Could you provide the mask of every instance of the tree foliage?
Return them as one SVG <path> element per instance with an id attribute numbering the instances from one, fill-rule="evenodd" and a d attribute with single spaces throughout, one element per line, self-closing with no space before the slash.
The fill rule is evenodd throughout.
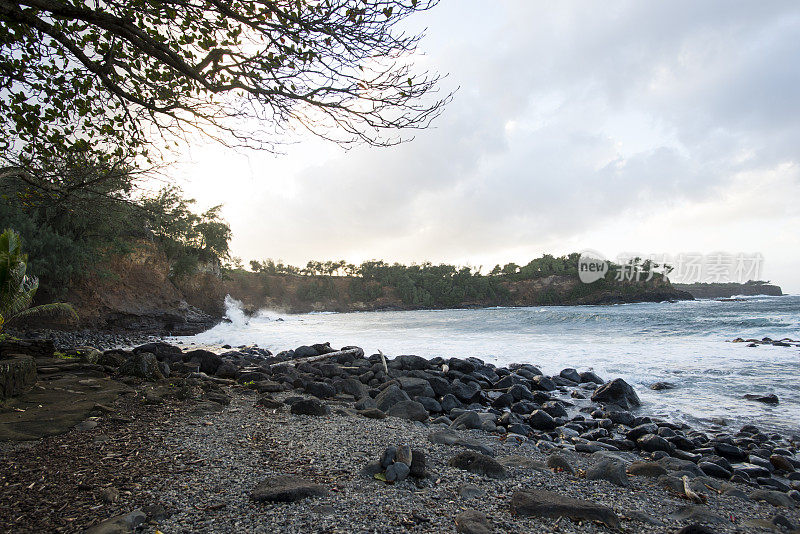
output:
<path id="1" fill-rule="evenodd" d="M 63 151 L 95 149 L 110 161 L 126 161 L 132 155 L 147 154 L 154 130 L 171 142 L 197 130 L 230 144 L 271 150 L 279 136 L 291 129 L 304 128 L 315 134 L 345 144 L 360 141 L 376 145 L 395 144 L 399 130 L 426 127 L 450 97 L 436 98 L 439 75 L 414 71 L 411 59 L 422 35 L 403 32 L 402 23 L 409 15 L 432 8 L 439 0 L 135 0 L 0 0 L 0 129 L 7 133 L 0 141 L 0 153 L 25 165 L 32 157 L 48 157 Z"/>
<path id="2" fill-rule="evenodd" d="M 302 275 L 312 279 L 302 284 L 298 296 L 303 300 L 322 300 L 335 298 L 334 286 L 329 283 L 333 276 L 344 275 L 352 278 L 344 288 L 351 300 L 362 302 L 372 302 L 384 296 L 384 288 L 391 288 L 406 306 L 428 308 L 456 307 L 472 302 L 501 304 L 508 299 L 508 291 L 498 280 L 485 276 L 469 267 L 458 267 L 451 265 L 426 263 L 408 266 L 371 260 L 356 266 L 343 260 L 321 262 L 312 260 L 302 269 L 269 259 L 262 261 L 250 261 L 253 271 L 271 275 Z"/>
<path id="3" fill-rule="evenodd" d="M 98 252 L 118 244 L 130 237 L 144 237 L 146 233 L 132 198 L 137 174 L 126 168 L 108 166 L 85 151 L 71 154 L 64 153 L 45 160 L 36 175 L 25 172 L 9 173 L 0 179 L 0 228 L 12 227 L 22 234 L 31 257 L 29 270 L 42 279 L 43 289 L 66 288 L 72 279 L 82 274 L 99 260 Z"/>
<path id="4" fill-rule="evenodd" d="M 231 231 L 229 225 L 220 216 L 221 205 L 214 206 L 202 213 L 195 213 L 190 208 L 196 201 L 184 197 L 180 189 L 174 186 L 168 186 L 163 188 L 154 195 L 143 199 L 141 205 L 148 227 L 163 250 L 173 262 L 173 274 L 179 276 L 189 274 L 195 270 L 200 262 L 217 262 L 229 258 L 229 242 L 231 238 Z"/>
<path id="5" fill-rule="evenodd" d="M 429 262 L 407 266 L 398 263 L 390 264 L 381 260 L 366 261 L 356 266 L 341 260 L 324 262 L 312 260 L 303 269 L 270 259 L 250 262 L 253 271 L 273 276 L 301 275 L 312 280 L 302 283 L 297 297 L 306 302 L 333 300 L 341 296 L 356 302 L 373 303 L 385 297 L 387 288 L 406 306 L 417 308 L 443 308 L 476 305 L 486 306 L 507 304 L 511 299 L 511 289 L 516 283 L 556 277 L 578 280 L 579 252 L 557 257 L 549 254 L 534 259 L 522 266 L 512 263 L 497 265 L 486 274 L 470 267 L 442 264 L 436 265 Z M 572 302 L 609 290 L 623 293 L 641 291 L 641 284 L 663 281 L 663 275 L 657 272 L 649 276 L 651 269 L 658 270 L 661 266 L 649 260 L 634 258 L 624 265 L 611 263 L 605 277 L 590 284 L 581 283 L 550 286 L 546 283 L 535 291 L 535 305 L 546 305 Z M 616 273 L 623 268 L 643 274 L 633 280 L 616 280 Z M 339 286 L 341 294 L 336 294 L 332 279 L 339 274 L 350 277 L 348 284 Z M 668 273 L 672 268 L 665 266 Z"/>
<path id="6" fill-rule="evenodd" d="M 167 187 L 154 194 L 143 195 L 137 188 L 138 175 L 129 169 L 105 166 L 104 160 L 92 158 L 89 152 L 78 158 L 55 158 L 46 173 L 31 179 L 22 174 L 9 175 L 0 181 L 0 228 L 15 228 L 23 237 L 30 255 L 29 272 L 40 278 L 46 297 L 59 297 L 78 279 L 102 268 L 103 259 L 115 254 L 127 252 L 140 241 L 156 241 L 167 255 L 175 276 L 192 273 L 201 262 L 219 263 L 228 257 L 228 245 L 231 235 L 229 225 L 221 218 L 219 205 L 199 214 L 192 211 L 194 200 L 184 198 L 179 188 Z"/>

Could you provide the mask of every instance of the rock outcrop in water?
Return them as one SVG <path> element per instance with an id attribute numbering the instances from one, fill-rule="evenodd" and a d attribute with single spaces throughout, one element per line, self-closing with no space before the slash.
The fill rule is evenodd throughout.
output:
<path id="1" fill-rule="evenodd" d="M 701 299 L 720 298 L 729 298 L 740 295 L 745 296 L 765 295 L 772 296 L 779 296 L 783 295 L 781 287 L 763 282 L 754 282 L 752 283 L 706 283 L 684 284 L 673 284 L 674 288 L 679 290 L 688 292 L 695 298 Z"/>

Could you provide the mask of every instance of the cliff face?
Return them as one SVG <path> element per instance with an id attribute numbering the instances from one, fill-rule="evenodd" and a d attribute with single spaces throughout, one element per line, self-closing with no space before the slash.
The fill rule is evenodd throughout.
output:
<path id="1" fill-rule="evenodd" d="M 779 296 L 783 295 L 781 288 L 777 285 L 745 283 L 746 284 L 734 283 L 698 283 L 696 284 L 673 284 L 675 288 L 685 291 L 691 294 L 696 298 L 729 298 L 738 295 L 750 296 L 761 295 Z"/>
<path id="2" fill-rule="evenodd" d="M 142 243 L 133 252 L 115 257 L 100 268 L 98 272 L 81 281 L 70 290 L 65 300 L 73 304 L 80 318 L 79 327 L 107 330 L 131 330 L 160 334 L 192 334 L 207 329 L 217 321 L 213 316 L 188 303 L 182 293 L 169 279 L 169 265 L 164 255 L 151 244 Z"/>

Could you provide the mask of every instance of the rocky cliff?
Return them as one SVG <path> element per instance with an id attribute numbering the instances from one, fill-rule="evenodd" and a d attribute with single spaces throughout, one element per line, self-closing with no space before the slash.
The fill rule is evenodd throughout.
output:
<path id="1" fill-rule="evenodd" d="M 213 326 L 218 320 L 219 313 L 212 314 L 190 304 L 169 277 L 169 264 L 165 256 L 153 244 L 143 243 L 132 252 L 116 256 L 90 276 L 76 284 L 68 293 L 66 300 L 74 305 L 80 318 L 79 327 L 113 331 L 120 330 L 179 335 L 197 333 Z"/>

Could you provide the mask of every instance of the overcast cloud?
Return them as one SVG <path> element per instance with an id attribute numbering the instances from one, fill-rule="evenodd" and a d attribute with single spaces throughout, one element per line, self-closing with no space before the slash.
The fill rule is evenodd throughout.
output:
<path id="1" fill-rule="evenodd" d="M 800 292 L 800 170 L 800 4 L 796 2 L 536 2 L 528 0 L 493 2 L 445 0 L 435 11 L 419 16 L 415 23 L 428 27 L 423 65 L 450 74 L 444 86 L 461 88 L 433 129 L 418 133 L 415 141 L 388 149 L 359 148 L 346 152 L 316 140 L 303 140 L 278 159 L 264 154 L 232 154 L 217 146 L 193 147 L 175 168 L 187 191 L 205 204 L 225 202 L 225 214 L 232 226 L 234 253 L 246 259 L 273 257 L 304 265 L 308 259 L 386 259 L 392 261 L 444 261 L 488 266 L 509 261 L 524 263 L 544 252 L 560 254 L 592 247 L 612 257 L 621 252 L 666 253 L 697 251 L 763 252 L 765 275 L 792 292 Z"/>

